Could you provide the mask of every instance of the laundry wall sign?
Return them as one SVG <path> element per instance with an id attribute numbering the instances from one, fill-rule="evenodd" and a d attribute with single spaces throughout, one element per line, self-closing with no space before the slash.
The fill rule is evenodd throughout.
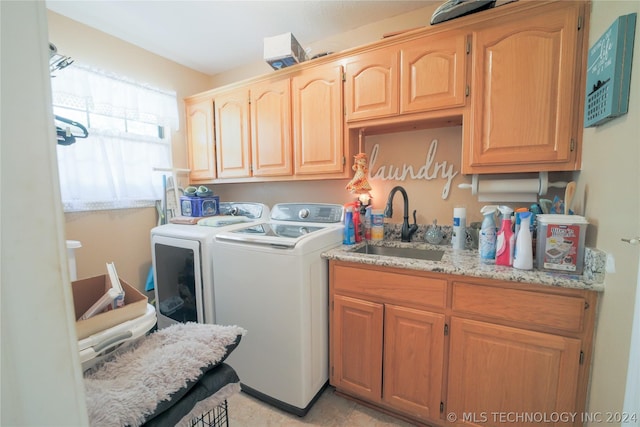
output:
<path id="1" fill-rule="evenodd" d="M 425 145 L 424 163 L 417 165 L 406 163 L 400 165 L 388 164 L 382 163 L 380 159 L 384 157 L 382 151 L 380 144 L 376 143 L 372 148 L 370 157 L 369 172 L 369 177 L 373 179 L 406 181 L 408 179 L 429 181 L 439 179 L 445 180 L 442 192 L 442 199 L 448 198 L 453 178 L 460 172 L 455 170 L 455 165 L 446 161 L 436 161 L 437 150 L 438 146 L 438 139 L 433 139 Z"/>

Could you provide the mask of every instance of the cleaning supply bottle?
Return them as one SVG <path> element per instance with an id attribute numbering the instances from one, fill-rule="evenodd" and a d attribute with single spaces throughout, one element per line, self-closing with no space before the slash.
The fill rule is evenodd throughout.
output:
<path id="1" fill-rule="evenodd" d="M 521 222 L 520 219 L 520 214 L 523 212 L 527 212 L 530 210 L 527 208 L 517 208 L 514 213 L 515 221 L 515 227 L 514 232 L 517 237 L 519 231 Z"/>
<path id="2" fill-rule="evenodd" d="M 359 202 L 352 202 L 344 205 L 345 209 L 351 209 L 352 215 L 352 219 L 354 230 L 354 235 L 355 243 L 358 243 L 362 241 L 362 237 L 364 233 L 363 226 L 363 219 L 360 215 Z"/>
<path id="3" fill-rule="evenodd" d="M 372 210 L 371 206 L 367 206 L 365 210 L 364 232 L 366 241 L 367 240 L 371 240 L 372 214 L 371 212 Z"/>
<path id="4" fill-rule="evenodd" d="M 512 230 L 512 224 L 511 215 L 513 211 L 509 206 L 501 206 L 497 208 L 500 210 L 502 217 L 502 224 L 500 229 L 498 232 L 496 242 L 496 259 L 495 264 L 498 265 L 511 266 L 513 263 L 513 253 L 515 240 L 515 236 Z"/>
<path id="5" fill-rule="evenodd" d="M 343 244 L 348 245 L 355 244 L 355 229 L 353 219 L 353 207 L 348 207 L 345 212 L 344 236 L 343 240 Z"/>
<path id="6" fill-rule="evenodd" d="M 461 250 L 465 248 L 466 238 L 466 208 L 462 207 L 455 207 L 453 211 L 453 224 L 452 241 L 452 245 L 454 250 Z"/>
<path id="7" fill-rule="evenodd" d="M 513 264 L 514 268 L 525 270 L 531 270 L 533 267 L 533 258 L 532 237 L 530 229 L 531 212 L 523 212 L 519 214 L 521 223 L 516 242 Z"/>
<path id="8" fill-rule="evenodd" d="M 481 226 L 479 237 L 479 247 L 480 259 L 482 263 L 491 264 L 495 262 L 496 250 L 496 232 L 495 215 L 497 208 L 494 204 L 482 207 L 481 212 L 484 216 Z"/>
<path id="9" fill-rule="evenodd" d="M 363 224 L 360 215 L 359 209 L 355 208 L 353 211 L 354 236 L 355 243 L 358 243 L 362 241 L 363 231 Z"/>

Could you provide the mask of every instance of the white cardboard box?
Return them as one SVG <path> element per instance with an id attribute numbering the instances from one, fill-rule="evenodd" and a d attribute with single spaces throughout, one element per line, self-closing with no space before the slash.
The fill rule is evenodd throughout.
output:
<path id="1" fill-rule="evenodd" d="M 291 32 L 275 36 L 264 38 L 264 60 L 271 65 L 271 67 L 277 70 L 306 61 L 308 59 L 306 53 Z"/>

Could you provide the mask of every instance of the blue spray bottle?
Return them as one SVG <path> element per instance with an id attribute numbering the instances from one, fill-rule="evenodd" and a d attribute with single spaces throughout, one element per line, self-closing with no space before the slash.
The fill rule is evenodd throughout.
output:
<path id="1" fill-rule="evenodd" d="M 355 228 L 353 218 L 353 207 L 348 207 L 345 212 L 344 236 L 343 241 L 343 245 L 351 245 L 355 244 Z"/>
<path id="2" fill-rule="evenodd" d="M 494 205 L 483 206 L 481 212 L 484 216 L 481 226 L 479 237 L 479 247 L 480 259 L 482 263 L 489 264 L 495 263 L 496 251 L 496 244 L 497 232 L 495 220 L 495 215 L 498 207 Z"/>

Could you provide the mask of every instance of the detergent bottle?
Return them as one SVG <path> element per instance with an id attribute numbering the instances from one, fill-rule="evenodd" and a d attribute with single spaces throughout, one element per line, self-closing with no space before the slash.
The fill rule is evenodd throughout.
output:
<path id="1" fill-rule="evenodd" d="M 533 267 L 533 259 L 532 236 L 530 229 L 531 212 L 522 212 L 520 214 L 521 224 L 516 241 L 513 265 L 514 268 L 525 270 L 531 270 Z"/>
<path id="2" fill-rule="evenodd" d="M 491 264 L 495 262 L 496 250 L 496 232 L 495 215 L 497 208 L 494 204 L 482 207 L 481 212 L 484 216 L 481 226 L 479 237 L 479 247 L 480 259 L 482 263 Z"/>
<path id="3" fill-rule="evenodd" d="M 498 208 L 502 216 L 502 224 L 500 229 L 498 232 L 496 242 L 496 265 L 500 265 L 509 266 L 513 265 L 513 255 L 515 240 L 515 236 L 512 230 L 512 222 L 511 217 L 513 210 L 507 206 L 500 206 Z"/>

